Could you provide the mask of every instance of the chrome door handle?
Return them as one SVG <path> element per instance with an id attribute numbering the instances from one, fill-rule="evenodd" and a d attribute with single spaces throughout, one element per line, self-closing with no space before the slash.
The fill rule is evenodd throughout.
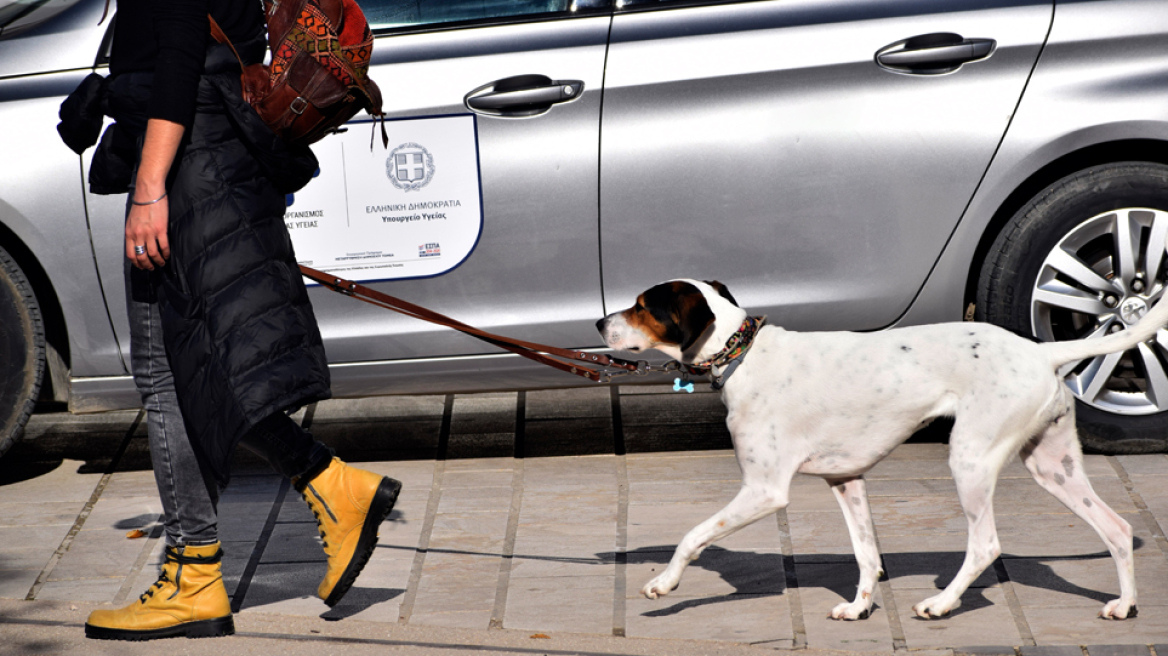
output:
<path id="1" fill-rule="evenodd" d="M 584 89 L 584 82 L 577 80 L 553 80 L 543 75 L 520 75 L 499 80 L 482 86 L 470 92 L 464 98 L 464 104 L 473 111 L 484 114 L 502 116 L 532 116 L 548 111 L 553 104 L 568 102 L 580 97 Z"/>
<path id="2" fill-rule="evenodd" d="M 958 70 L 963 64 L 984 59 L 992 54 L 996 46 L 996 41 L 992 39 L 965 39 L 961 35 L 950 33 L 934 33 L 914 37 L 888 45 L 878 51 L 875 58 L 878 66 L 895 72 L 915 74 L 941 74 Z"/>

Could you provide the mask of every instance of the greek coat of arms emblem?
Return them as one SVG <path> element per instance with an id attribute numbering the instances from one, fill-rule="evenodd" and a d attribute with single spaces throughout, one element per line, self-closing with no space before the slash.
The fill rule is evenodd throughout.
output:
<path id="1" fill-rule="evenodd" d="M 435 172 L 434 156 L 424 147 L 417 143 L 409 142 L 400 145 L 390 152 L 386 165 L 387 176 L 393 185 L 397 188 L 407 192 L 421 189 L 431 182 Z"/>

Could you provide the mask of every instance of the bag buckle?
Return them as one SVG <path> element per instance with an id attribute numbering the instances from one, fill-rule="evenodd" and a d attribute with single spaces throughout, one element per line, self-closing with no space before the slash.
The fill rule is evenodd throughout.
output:
<path id="1" fill-rule="evenodd" d="M 289 104 L 289 110 L 298 115 L 302 115 L 304 111 L 309 107 L 309 103 L 304 97 L 298 97 Z"/>

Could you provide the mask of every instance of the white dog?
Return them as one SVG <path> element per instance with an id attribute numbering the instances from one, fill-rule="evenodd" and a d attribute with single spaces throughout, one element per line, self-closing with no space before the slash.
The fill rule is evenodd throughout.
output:
<path id="1" fill-rule="evenodd" d="M 789 484 L 796 472 L 823 477 L 829 483 L 844 514 L 861 572 L 855 601 L 837 604 L 830 617 L 851 620 L 868 617 L 881 568 L 863 475 L 920 427 L 938 417 L 953 416 L 949 463 L 968 523 L 968 545 L 964 563 L 953 581 L 940 593 L 912 607 L 921 618 L 943 617 L 959 606 L 961 593 L 1001 554 L 991 502 L 1000 469 L 1017 453 L 1038 483 L 1097 531 L 1117 563 L 1121 597 L 1105 604 L 1099 616 L 1120 620 L 1137 615 L 1131 527 L 1095 494 L 1085 474 L 1074 418 L 1074 398 L 1057 373 L 1065 364 L 1128 349 L 1151 338 L 1168 320 L 1168 302 L 1159 303 L 1139 322 L 1118 333 L 1087 341 L 1034 343 L 995 326 L 979 323 L 948 323 L 869 333 L 800 333 L 760 324 L 740 309 L 722 284 L 679 279 L 656 286 L 639 296 L 634 307 L 607 316 L 597 324 L 609 347 L 637 352 L 655 348 L 683 363 L 709 369 L 728 410 L 727 422 L 743 477 L 742 489 L 727 506 L 686 534 L 665 570 L 641 590 L 652 599 L 676 589 L 684 568 L 713 542 L 788 505 Z"/>

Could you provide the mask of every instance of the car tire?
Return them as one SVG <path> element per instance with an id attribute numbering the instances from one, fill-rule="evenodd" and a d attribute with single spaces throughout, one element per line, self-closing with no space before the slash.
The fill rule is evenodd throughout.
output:
<path id="1" fill-rule="evenodd" d="M 30 284 L 20 268 L 4 249 L 0 247 L 0 455 L 4 454 L 21 436 L 38 398 L 45 367 L 45 347 L 44 326 L 40 310 Z"/>
<path id="2" fill-rule="evenodd" d="M 982 265 L 977 290 L 975 318 L 1041 341 L 1088 338 L 1125 328 L 1132 313 L 1123 314 L 1130 298 L 1142 299 L 1148 307 L 1165 295 L 1167 257 L 1161 244 L 1158 256 L 1152 244 L 1168 234 L 1168 166 L 1142 162 L 1123 162 L 1097 166 L 1072 174 L 1048 186 L 1015 214 L 999 234 Z M 1168 386 L 1164 373 L 1168 364 L 1168 345 L 1154 339 L 1114 360 L 1096 358 L 1063 373 L 1077 398 L 1077 418 L 1080 440 L 1089 451 L 1111 454 L 1162 452 L 1168 449 Z"/>

